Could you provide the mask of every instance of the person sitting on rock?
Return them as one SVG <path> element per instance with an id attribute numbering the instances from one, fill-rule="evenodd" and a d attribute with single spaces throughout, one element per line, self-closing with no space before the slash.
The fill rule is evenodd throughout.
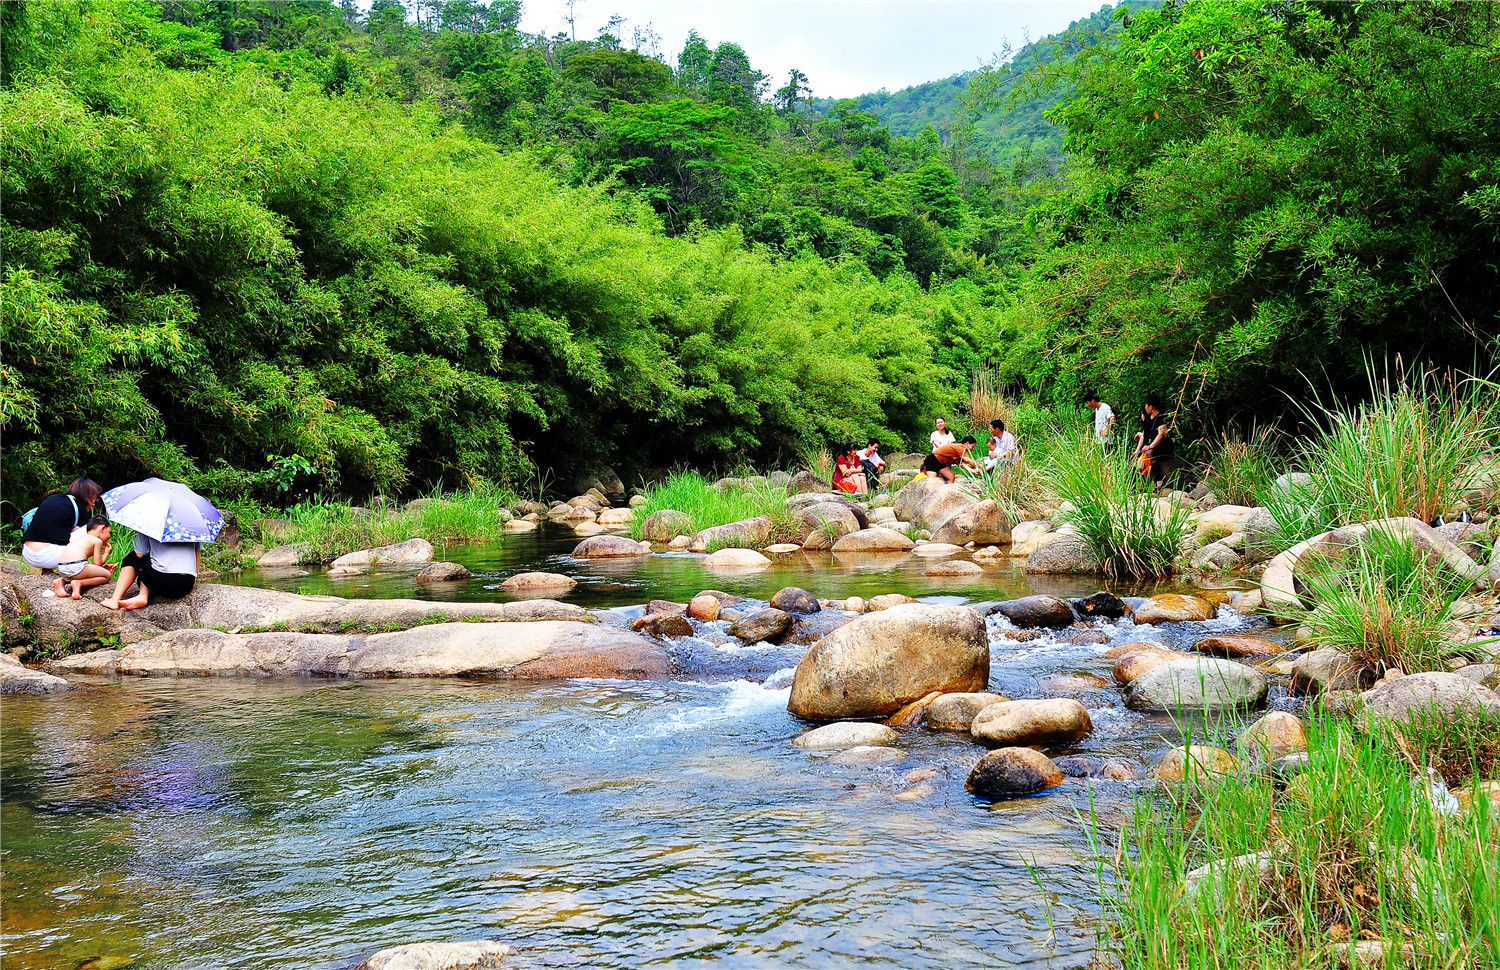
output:
<path id="1" fill-rule="evenodd" d="M 885 466 L 884 460 L 879 453 L 880 444 L 876 439 L 871 439 L 865 448 L 858 451 L 858 456 L 866 477 L 868 487 L 872 490 L 879 487 L 879 477 Z"/>
<path id="2" fill-rule="evenodd" d="M 987 445 L 988 454 L 984 461 L 985 470 L 991 470 L 1000 465 L 1008 465 L 1014 463 L 1019 457 L 1018 444 L 1013 434 L 1007 430 L 1003 420 L 995 419 L 990 422 L 991 432 Z"/>
<path id="3" fill-rule="evenodd" d="M 941 445 L 937 447 L 925 458 L 921 467 L 922 472 L 942 478 L 950 484 L 957 480 L 951 466 L 957 464 L 975 471 L 980 471 L 980 466 L 968 455 L 976 443 L 975 438 L 970 434 L 957 443 Z"/>
<path id="4" fill-rule="evenodd" d="M 99 605 L 112 610 L 132 610 L 142 608 L 154 600 L 175 599 L 187 596 L 194 588 L 201 561 L 201 544 L 192 542 L 165 542 L 137 533 L 132 551 L 125 556 L 120 565 L 119 575 L 113 595 Z M 125 599 L 125 595 L 138 580 L 138 592 L 133 598 Z"/>
<path id="5" fill-rule="evenodd" d="M 851 494 L 859 494 L 867 491 L 867 482 L 857 450 L 853 444 L 849 443 L 844 445 L 836 460 L 832 484 L 835 490 L 842 491 Z"/>
<path id="6" fill-rule="evenodd" d="M 103 584 L 110 578 L 113 568 L 105 565 L 110 552 L 110 525 L 107 517 L 95 515 L 91 518 L 85 527 L 74 529 L 69 543 L 60 555 L 57 570 L 60 575 L 52 584 L 54 593 L 59 599 L 67 595 L 65 579 L 71 582 L 71 599 L 80 600 L 83 589 Z"/>

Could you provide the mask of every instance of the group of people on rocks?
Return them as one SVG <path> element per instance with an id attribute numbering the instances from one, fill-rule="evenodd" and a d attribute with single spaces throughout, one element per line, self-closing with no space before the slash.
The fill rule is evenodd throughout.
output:
<path id="1" fill-rule="evenodd" d="M 991 420 L 984 458 L 977 461 L 971 456 L 978 443 L 972 434 L 958 439 L 948 428 L 945 419 L 939 417 L 930 436 L 931 449 L 920 466 L 920 473 L 941 478 L 950 483 L 956 481 L 955 466 L 978 473 L 997 470 L 1015 462 L 1020 458 L 1020 448 L 1015 436 L 1001 419 Z M 1146 396 L 1141 415 L 1141 430 L 1135 434 L 1133 459 L 1141 472 L 1160 484 L 1176 471 L 1175 451 L 1168 416 L 1162 401 L 1155 393 Z M 832 483 L 835 490 L 860 495 L 878 488 L 885 463 L 879 452 L 880 442 L 871 438 L 863 449 L 851 443 L 843 445 L 836 456 Z M 1088 392 L 1084 402 L 1093 412 L 1093 440 L 1101 447 L 1110 448 L 1114 445 L 1117 420 L 1113 408 L 1096 393 Z"/>
<path id="2" fill-rule="evenodd" d="M 201 544 L 190 542 L 165 542 L 137 533 L 132 548 L 116 566 L 109 563 L 112 551 L 110 522 L 105 516 L 93 513 L 103 489 L 89 477 L 76 478 L 67 489 L 46 496 L 31 513 L 23 533 L 22 558 L 31 567 L 58 574 L 51 585 L 55 596 L 81 600 L 83 590 L 115 580 L 114 593 L 99 604 L 111 610 L 134 610 L 154 600 L 179 598 L 192 592 L 201 563 Z M 126 598 L 133 585 L 138 587 L 136 594 Z"/>

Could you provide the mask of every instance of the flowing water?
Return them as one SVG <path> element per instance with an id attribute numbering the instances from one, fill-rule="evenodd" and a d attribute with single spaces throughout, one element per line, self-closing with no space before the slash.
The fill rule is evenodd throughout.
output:
<path id="1" fill-rule="evenodd" d="M 983 750 L 960 734 L 906 731 L 890 762 L 803 753 L 788 742 L 806 727 L 785 711 L 790 670 L 802 648 L 700 644 L 692 648 L 738 679 L 663 683 L 592 681 L 522 684 L 463 681 L 103 680 L 59 696 L 6 698 L 0 723 L 6 968 L 80 967 L 94 958 L 134 958 L 137 968 L 349 968 L 380 947 L 419 940 L 495 938 L 517 946 L 516 966 L 1080 967 L 1094 959 L 1097 879 L 1082 818 L 1092 811 L 1115 825 L 1130 811 L 1135 785 L 1074 780 L 1046 796 L 992 805 L 964 793 L 963 780 Z M 921 562 L 856 570 L 803 558 L 758 575 L 711 576 L 684 555 L 602 566 L 567 559 L 571 543 L 541 535 L 522 556 L 514 546 L 447 550 L 476 570 L 475 580 L 443 595 L 494 599 L 500 578 L 525 568 L 559 569 L 583 579 L 569 600 L 605 607 L 687 596 L 707 586 L 762 598 L 792 582 L 826 597 L 901 591 L 943 601 L 996 599 L 1032 591 L 1027 578 L 1004 567 L 955 588 L 921 577 Z M 992 688 L 1014 697 L 1073 695 L 1090 707 L 1096 730 L 1075 750 L 1145 765 L 1180 737 L 1172 723 L 1124 710 L 1117 691 L 1089 678 L 1108 674 L 1107 643 L 1006 639 L 1004 620 L 994 620 Z M 354 595 L 422 595 L 407 574 L 350 580 L 249 576 L 246 581 Z M 1101 628 L 1108 641 L 1171 640 L 1189 631 L 1134 627 L 1127 619 Z M 1236 629 L 1246 622 L 1224 610 L 1204 628 Z"/>

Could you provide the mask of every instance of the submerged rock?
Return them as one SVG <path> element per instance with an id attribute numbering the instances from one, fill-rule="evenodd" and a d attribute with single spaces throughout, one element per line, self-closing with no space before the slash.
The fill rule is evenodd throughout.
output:
<path id="1" fill-rule="evenodd" d="M 730 571 L 763 569 L 771 565 L 771 560 L 753 549 L 725 548 L 706 556 L 701 562 L 702 567 L 712 570 Z"/>
<path id="2" fill-rule="evenodd" d="M 908 605 L 862 615 L 824 637 L 808 651 L 796 669 L 788 709 L 794 715 L 812 720 L 885 716 L 933 691 L 978 691 L 987 684 L 990 658 L 984 622 L 972 608 L 954 606 Z"/>
<path id="3" fill-rule="evenodd" d="M 513 952 L 511 947 L 492 941 L 474 941 L 470 942 L 436 942 L 407 944 L 382 950 L 368 957 L 355 970 L 491 970 L 502 967 L 506 958 Z"/>
<path id="4" fill-rule="evenodd" d="M 985 707 L 974 717 L 970 730 L 975 739 L 990 746 L 1063 746 L 1075 743 L 1092 731 L 1092 723 L 1086 708 L 1076 700 L 1066 699 L 1004 701 Z"/>
<path id="5" fill-rule="evenodd" d="M 896 743 L 899 739 L 899 733 L 884 725 L 866 722 L 840 722 L 816 728 L 802 734 L 793 741 L 794 746 L 809 751 L 839 750 L 861 746 L 888 745 Z"/>
<path id="6" fill-rule="evenodd" d="M 966 789 L 976 794 L 997 799 L 1010 798 L 1033 794 L 1059 786 L 1065 781 L 1064 776 L 1055 763 L 1044 755 L 1027 747 L 1005 747 L 987 753 L 972 770 L 966 781 Z"/>

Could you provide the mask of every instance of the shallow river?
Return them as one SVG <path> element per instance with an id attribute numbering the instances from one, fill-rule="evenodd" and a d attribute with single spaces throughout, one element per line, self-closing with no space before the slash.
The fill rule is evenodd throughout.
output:
<path id="1" fill-rule="evenodd" d="M 960 735 L 904 732 L 899 761 L 871 765 L 801 752 L 788 742 L 805 727 L 785 712 L 789 671 L 801 648 L 700 647 L 749 679 L 657 684 L 591 681 L 549 683 L 125 680 L 45 698 L 7 698 L 0 723 L 6 968 L 77 967 L 95 956 L 135 958 L 138 968 L 349 968 L 379 947 L 418 940 L 498 938 L 518 947 L 517 966 L 1084 967 L 1094 955 L 1096 876 L 1082 819 L 1091 809 L 1114 825 L 1129 811 L 1135 785 L 1071 781 L 1047 796 L 993 805 L 965 794 L 962 781 L 983 750 Z M 1026 578 L 1005 567 L 955 589 L 921 577 L 922 564 L 858 571 L 807 562 L 737 579 L 706 574 L 691 557 L 657 556 L 625 567 L 584 565 L 561 556 L 572 543 L 545 536 L 517 549 L 448 549 L 478 573 L 456 596 L 495 599 L 494 584 L 521 568 L 553 568 L 585 578 L 570 600 L 603 607 L 685 596 L 707 586 L 760 597 L 793 582 L 825 597 L 900 591 L 948 601 L 1003 598 L 1032 591 Z M 1077 681 L 1077 673 L 1108 674 L 1107 645 L 1010 641 L 995 630 L 992 687 L 1012 697 L 1075 695 L 1090 708 L 1096 730 L 1077 750 L 1146 764 L 1181 736 L 1172 723 L 1123 710 L 1116 690 Z M 249 581 L 351 595 L 412 595 L 415 585 L 402 575 L 338 582 L 313 576 Z M 1111 641 L 1170 640 L 1186 632 L 1120 622 L 1103 628 Z M 1244 621 L 1224 611 L 1205 628 L 1239 628 Z M 1086 593 L 1098 582 L 1046 587 Z"/>

